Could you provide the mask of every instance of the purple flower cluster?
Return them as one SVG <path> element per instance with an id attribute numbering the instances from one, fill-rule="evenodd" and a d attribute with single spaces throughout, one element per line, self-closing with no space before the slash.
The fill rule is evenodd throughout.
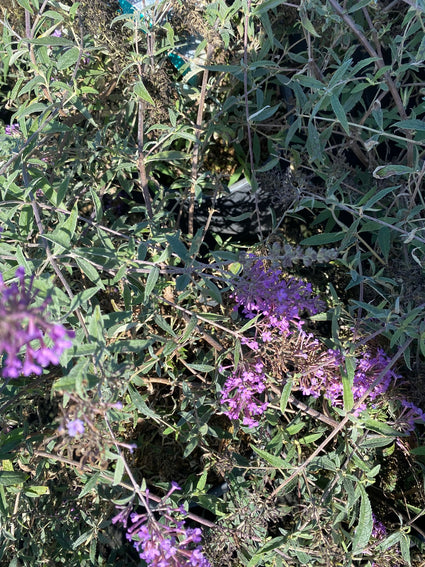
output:
<path id="1" fill-rule="evenodd" d="M 308 335 L 300 331 L 301 340 L 297 350 L 294 354 L 294 360 L 306 358 L 305 371 L 302 364 L 298 364 L 301 368 L 299 382 L 301 392 L 305 395 L 310 395 L 316 398 L 322 395 L 329 400 L 332 406 L 342 406 L 343 390 L 341 375 L 341 369 L 344 359 L 343 353 L 337 350 L 327 349 L 311 334 Z M 388 364 L 389 359 L 383 350 L 379 348 L 374 355 L 368 351 L 362 353 L 357 364 L 352 385 L 353 398 L 356 403 L 369 389 L 376 378 Z M 368 397 L 369 401 L 373 401 L 387 391 L 390 385 L 400 378 L 394 371 L 390 370 L 384 376 L 380 382 L 373 388 Z M 364 402 L 357 408 L 357 414 L 366 409 Z"/>
<path id="2" fill-rule="evenodd" d="M 260 315 L 255 325 L 255 335 L 243 338 L 242 343 L 252 351 L 238 367 L 228 377 L 222 389 L 221 403 L 228 408 L 223 412 L 231 419 L 243 419 L 243 425 L 254 427 L 258 425 L 257 418 L 265 412 L 269 403 L 261 399 L 267 388 L 265 365 L 276 375 L 291 372 L 295 378 L 294 385 L 303 395 L 316 397 L 323 396 L 334 407 L 343 405 L 343 385 L 341 377 L 345 353 L 334 349 L 328 349 L 311 333 L 305 332 L 302 312 L 318 313 L 325 305 L 314 295 L 310 284 L 292 277 L 282 278 L 282 270 L 272 267 L 266 268 L 264 262 L 251 256 L 246 263 L 244 274 L 236 283 L 236 289 L 232 296 L 236 303 L 235 309 L 241 308 L 247 319 Z M 380 347 L 374 351 L 365 350 L 357 354 L 357 365 L 354 373 L 352 389 L 355 404 L 363 397 L 391 360 Z M 395 425 L 406 431 L 413 430 L 415 420 L 425 421 L 425 414 L 413 404 L 401 399 L 402 412 Z M 386 393 L 391 385 L 396 383 L 400 378 L 393 370 L 389 370 L 368 394 L 368 402 L 372 403 Z M 362 402 L 356 409 L 357 415 L 367 408 L 366 403 Z"/>
<path id="3" fill-rule="evenodd" d="M 7 125 L 5 128 L 5 134 L 11 136 L 15 134 L 19 134 L 20 133 L 20 129 L 19 124 L 16 123 L 16 124 Z"/>
<path id="4" fill-rule="evenodd" d="M 390 422 L 390 426 L 391 425 L 398 429 L 407 433 L 412 432 L 415 428 L 415 422 L 417 421 L 425 423 L 425 413 L 418 407 L 415 404 L 404 399 L 399 399 L 402 409 L 400 413 L 395 421 Z"/>
<path id="5" fill-rule="evenodd" d="M 75 419 L 71 421 L 68 421 L 67 426 L 67 428 L 69 436 L 74 437 L 78 435 L 82 435 L 85 431 L 85 427 L 84 422 L 80 419 Z"/>
<path id="6" fill-rule="evenodd" d="M 361 398 L 371 386 L 374 381 L 389 363 L 390 359 L 381 348 L 378 348 L 375 354 L 368 352 L 362 353 L 357 365 L 353 381 L 353 396 L 355 401 Z M 368 397 L 371 402 L 379 396 L 385 393 L 391 384 L 396 382 L 400 378 L 393 370 L 389 370 L 378 384 L 373 388 Z M 360 411 L 366 409 L 366 404 L 362 403 L 358 408 Z"/>
<path id="7" fill-rule="evenodd" d="M 263 262 L 255 259 L 248 267 L 247 274 L 239 280 L 237 288 L 233 295 L 237 308 L 242 307 L 244 315 L 248 318 L 252 318 L 258 314 L 267 319 L 267 326 L 271 328 L 277 328 L 285 335 L 288 331 L 290 322 L 298 327 L 302 326 L 301 313 L 305 311 L 315 314 L 323 310 L 324 304 L 317 296 L 313 296 L 312 284 L 291 277 L 284 279 L 280 269 L 273 268 L 265 269 Z"/>
<path id="8" fill-rule="evenodd" d="M 112 519 L 112 523 L 121 522 L 127 530 L 126 538 L 132 542 L 140 557 L 147 563 L 148 567 L 211 567 L 209 562 L 203 553 L 200 544 L 202 537 L 201 529 L 186 527 L 184 520 L 174 520 L 173 514 L 185 512 L 167 509 L 163 513 L 161 519 L 157 520 L 150 510 L 145 514 L 132 513 L 130 508 L 125 508 Z M 177 483 L 172 483 L 172 487 L 166 498 L 175 490 L 179 490 Z M 147 490 L 146 497 L 150 498 Z"/>
<path id="9" fill-rule="evenodd" d="M 374 513 L 372 513 L 373 522 L 372 537 L 380 540 L 385 538 L 387 534 L 387 530 L 385 526 L 382 522 L 378 521 Z"/>
<path id="10" fill-rule="evenodd" d="M 261 319 L 257 325 L 260 337 L 254 338 L 245 338 L 242 342 L 250 349 L 258 352 L 260 348 L 259 339 L 265 344 L 271 343 L 277 338 L 287 337 L 292 334 L 294 329 L 298 332 L 302 332 L 303 322 L 301 315 L 305 310 L 313 314 L 320 312 L 324 306 L 318 297 L 314 296 L 311 284 L 292 277 L 284 279 L 280 269 L 272 268 L 266 269 L 262 260 L 250 259 L 245 269 L 245 275 L 238 280 L 236 290 L 232 296 L 236 303 L 235 309 L 241 307 L 245 316 L 249 319 L 261 314 Z M 266 411 L 268 403 L 260 400 L 259 396 L 265 391 L 267 380 L 262 362 L 257 357 L 254 361 L 248 360 L 238 366 L 226 380 L 221 395 L 221 403 L 229 408 L 222 412 L 231 419 L 238 419 L 243 415 L 243 425 L 253 428 L 258 425 L 257 417 Z"/>
<path id="11" fill-rule="evenodd" d="M 264 373 L 264 366 L 260 361 L 256 361 L 252 366 L 248 363 L 242 364 L 228 377 L 221 393 L 221 403 L 229 408 L 222 413 L 235 420 L 243 416 L 243 425 L 247 426 L 252 428 L 258 426 L 258 421 L 255 420 L 254 416 L 258 416 L 264 413 L 268 406 L 267 402 L 263 402 L 257 397 L 264 392 L 266 385 L 266 377 Z"/>
<path id="12" fill-rule="evenodd" d="M 49 322 L 46 318 L 46 308 L 50 300 L 46 299 L 39 307 L 31 306 L 37 294 L 33 289 L 33 277 L 26 287 L 24 267 L 20 267 L 15 271 L 19 283 L 5 284 L 0 273 L 0 353 L 4 353 L 2 376 L 6 378 L 15 378 L 21 375 L 28 376 L 32 374 L 40 375 L 43 368 L 51 364 L 58 364 L 63 351 L 72 345 L 70 339 L 74 337 L 74 332 L 65 329 L 62 325 Z M 25 346 L 25 353 L 21 352 Z"/>

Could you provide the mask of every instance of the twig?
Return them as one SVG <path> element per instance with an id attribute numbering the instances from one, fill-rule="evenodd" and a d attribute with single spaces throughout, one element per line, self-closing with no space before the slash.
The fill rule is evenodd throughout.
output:
<path id="1" fill-rule="evenodd" d="M 373 47 L 360 29 L 356 25 L 354 21 L 351 17 L 340 5 L 336 0 L 329 0 L 330 4 L 336 12 L 351 30 L 372 58 L 376 58 L 376 64 L 379 69 L 383 69 L 385 67 L 385 63 Z M 383 75 L 385 81 L 396 105 L 400 116 L 404 120 L 408 118 L 408 117 L 401 98 L 396 86 L 389 72 L 387 70 Z M 407 140 L 407 163 L 409 167 L 413 167 L 414 160 L 413 157 L 412 135 L 410 131 L 406 134 Z"/>
<path id="2" fill-rule="evenodd" d="M 35 450 L 33 454 L 36 456 L 64 463 L 88 473 L 94 472 L 99 474 L 102 479 L 108 482 L 113 482 L 113 474 L 101 469 L 96 469 L 95 467 L 86 465 L 81 466 L 80 462 L 59 455 L 39 450 Z M 214 523 L 189 512 L 185 516 L 207 527 L 217 527 Z M 154 494 L 150 490 L 148 495 L 138 488 L 138 491 L 147 499 L 157 503 L 161 502 L 162 498 Z M 130 491 L 134 491 L 134 487 L 130 484 L 120 481 L 117 485 Z"/>
<path id="3" fill-rule="evenodd" d="M 263 239 L 263 235 L 261 225 L 258 196 L 257 185 L 255 171 L 255 165 L 253 152 L 251 128 L 250 125 L 249 104 L 248 91 L 248 32 L 251 4 L 251 0 L 248 0 L 244 21 L 244 41 L 243 64 L 244 72 L 243 76 L 244 90 L 245 112 L 248 142 L 248 149 L 250 166 L 251 180 L 252 185 L 255 189 L 254 193 L 255 207 L 259 232 L 261 241 Z"/>
<path id="4" fill-rule="evenodd" d="M 47 239 L 43 236 L 45 231 L 42 223 L 37 203 L 31 191 L 30 192 L 31 205 L 41 241 L 45 249 L 47 258 L 49 261 L 53 269 L 63 285 L 71 301 L 74 299 L 74 295 L 66 279 L 63 275 L 57 264 L 56 260 L 50 250 L 50 245 Z M 77 308 L 75 312 L 87 339 L 90 342 L 89 334 L 83 317 L 80 310 Z M 27 169 L 25 163 L 23 163 L 22 168 L 24 185 L 28 188 L 30 184 Z"/>
<path id="5" fill-rule="evenodd" d="M 203 118 L 208 81 L 209 73 L 208 69 L 205 68 L 203 72 L 197 116 L 195 127 L 195 140 L 192 157 L 191 178 L 191 183 L 189 195 L 188 222 L 188 232 L 189 236 L 193 236 L 194 232 L 194 216 L 195 200 L 196 184 L 199 170 L 200 152 L 201 141 L 200 140 L 202 129 Z M 207 47 L 206 62 L 207 65 L 211 57 L 213 48 L 210 42 Z"/>
<path id="6" fill-rule="evenodd" d="M 137 163 L 140 182 L 147 212 L 149 220 L 152 220 L 153 216 L 152 202 L 149 191 L 144 152 L 144 119 L 146 103 L 140 99 L 138 103 L 138 127 L 137 138 L 138 156 Z M 138 25 L 135 21 L 135 40 L 134 40 L 137 57 L 137 66 L 139 78 L 142 81 L 143 73 L 142 66 L 140 60 L 140 55 L 138 47 Z M 148 41 L 148 51 L 151 51 L 152 42 Z M 148 40 L 152 34 L 148 32 Z M 147 53 L 150 54 L 152 57 L 152 53 Z"/>

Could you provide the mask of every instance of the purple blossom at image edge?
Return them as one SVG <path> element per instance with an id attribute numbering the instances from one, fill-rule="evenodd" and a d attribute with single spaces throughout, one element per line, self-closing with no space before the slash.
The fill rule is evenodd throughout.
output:
<path id="1" fill-rule="evenodd" d="M 19 267 L 16 271 L 17 282 L 6 284 L 1 273 L 0 276 L 0 354 L 4 354 L 1 374 L 5 378 L 16 378 L 21 375 L 28 376 L 32 374 L 41 375 L 42 369 L 50 364 L 57 365 L 64 350 L 72 346 L 71 339 L 75 336 L 74 332 L 66 329 L 60 324 L 48 321 L 46 310 L 51 300 L 47 299 L 38 307 L 32 305 L 38 293 L 33 290 L 33 277 L 26 285 L 25 278 L 25 271 L 23 267 Z"/>
<path id="2" fill-rule="evenodd" d="M 112 520 L 112 524 L 121 523 L 126 529 L 126 539 L 132 542 L 140 557 L 147 563 L 148 567 L 212 567 L 204 555 L 200 544 L 202 537 L 202 532 L 200 528 L 186 527 L 184 520 L 177 520 L 173 518 L 173 514 L 182 513 L 184 510 L 173 510 L 169 508 L 163 510 L 161 519 L 157 519 L 151 514 L 139 514 L 132 511 L 130 507 L 124 507 Z M 178 484 L 173 482 L 170 490 L 164 498 L 165 501 L 174 490 L 180 490 Z M 149 493 L 146 491 L 147 499 Z"/>

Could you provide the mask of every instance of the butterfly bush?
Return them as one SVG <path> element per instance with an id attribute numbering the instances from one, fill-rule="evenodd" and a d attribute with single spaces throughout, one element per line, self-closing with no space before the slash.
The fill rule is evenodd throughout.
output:
<path id="1" fill-rule="evenodd" d="M 182 509 L 176 510 L 168 507 L 161 511 L 161 518 L 157 519 L 150 509 L 141 514 L 132 511 L 130 507 L 125 507 L 112 520 L 112 524 L 121 523 L 126 529 L 126 538 L 132 542 L 140 557 L 150 567 L 211 567 L 209 562 L 204 555 L 200 544 L 202 537 L 202 532 L 200 528 L 186 527 L 184 520 L 176 520 L 174 516 L 178 514 L 183 515 L 187 513 Z M 172 492 L 181 488 L 173 481 L 172 487 L 164 499 L 165 501 Z M 146 491 L 146 506 L 149 499 L 149 491 Z"/>
<path id="2" fill-rule="evenodd" d="M 274 268 L 265 269 L 262 260 L 255 260 L 250 263 L 245 276 L 238 280 L 236 290 L 232 296 L 236 304 L 235 309 L 241 308 L 244 315 L 249 319 L 261 314 L 261 339 L 264 343 L 271 342 L 276 332 L 282 336 L 288 337 L 292 332 L 291 325 L 300 331 L 304 323 L 301 316 L 304 311 L 314 314 L 322 310 L 324 304 L 317 296 L 313 296 L 313 292 L 311 284 L 292 277 L 283 279 L 281 270 Z M 259 424 L 255 416 L 263 415 L 269 404 L 260 400 L 258 396 L 265 392 L 267 380 L 262 362 L 257 358 L 252 361 L 245 362 L 238 366 L 227 379 L 221 393 L 221 403 L 226 406 L 224 413 L 231 419 L 237 419 L 243 415 L 243 425 L 253 428 Z M 256 351 L 260 348 L 257 340 L 245 339 L 244 343 L 252 350 Z"/>
<path id="3" fill-rule="evenodd" d="M 343 393 L 342 372 L 345 356 L 341 350 L 328 348 L 311 333 L 305 330 L 304 313 L 315 314 L 323 310 L 325 306 L 318 296 L 314 296 L 311 284 L 293 277 L 283 277 L 283 271 L 273 266 L 267 268 L 262 260 L 249 258 L 242 277 L 235 281 L 235 290 L 232 296 L 235 302 L 235 310 L 240 310 L 248 318 L 260 316 L 255 325 L 255 336 L 243 339 L 242 344 L 246 345 L 251 352 L 226 379 L 221 394 L 221 403 L 225 408 L 223 413 L 233 420 L 242 419 L 242 424 L 251 428 L 258 425 L 258 419 L 267 409 L 267 387 L 266 364 L 276 375 L 283 375 L 291 371 L 294 377 L 294 387 L 304 395 L 316 398 L 323 396 L 334 407 L 343 407 Z M 390 386 L 400 380 L 400 376 L 390 368 L 381 378 L 377 384 L 373 385 L 390 361 L 383 349 L 379 348 L 373 353 L 366 349 L 357 354 L 352 387 L 353 398 L 356 405 L 355 414 L 358 415 L 367 408 L 366 402 L 358 402 L 368 391 L 367 402 L 374 406 L 374 402 L 387 392 Z M 402 411 L 395 425 L 406 431 L 413 430 L 415 420 L 425 421 L 425 414 L 411 402 L 400 400 Z"/>
<path id="4" fill-rule="evenodd" d="M 66 329 L 61 324 L 49 322 L 46 310 L 50 302 L 49 298 L 45 299 L 41 305 L 37 307 L 33 305 L 37 292 L 33 290 L 33 276 L 27 285 L 25 281 L 25 271 L 23 267 L 19 267 L 16 271 L 17 282 L 6 284 L 0 273 L 0 351 L 3 355 L 3 363 L 1 373 L 4 378 L 15 378 L 21 375 L 28 376 L 32 374 L 40 375 L 43 368 L 51 364 L 59 364 L 60 358 L 64 350 L 72 345 L 71 340 L 74 336 L 74 332 Z"/>

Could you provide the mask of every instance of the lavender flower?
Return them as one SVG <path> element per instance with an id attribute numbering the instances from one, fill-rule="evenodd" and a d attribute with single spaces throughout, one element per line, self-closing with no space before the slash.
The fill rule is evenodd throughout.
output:
<path id="1" fill-rule="evenodd" d="M 20 129 L 19 124 L 16 123 L 16 124 L 7 125 L 5 128 L 5 134 L 11 136 L 15 134 L 19 134 L 20 133 Z"/>
<path id="2" fill-rule="evenodd" d="M 387 365 L 390 359 L 382 349 L 378 348 L 375 354 L 369 352 L 363 353 L 357 365 L 353 383 L 353 391 L 354 399 L 360 399 L 369 388 L 377 377 Z M 391 383 L 396 381 L 400 378 L 393 370 L 389 370 L 385 375 L 379 384 L 375 386 L 369 395 L 369 399 L 373 400 L 387 391 Z"/>
<path id="3" fill-rule="evenodd" d="M 184 520 L 175 520 L 172 515 L 178 512 L 167 507 L 163 512 L 161 519 L 157 520 L 150 510 L 145 514 L 132 513 L 130 507 L 122 509 L 112 520 L 112 524 L 121 523 L 127 528 L 126 538 L 132 542 L 140 557 L 147 563 L 148 567 L 211 567 L 209 562 L 202 552 L 200 544 L 202 535 L 201 529 L 186 527 Z M 175 490 L 179 490 L 178 484 L 174 483 L 164 500 Z"/>
<path id="4" fill-rule="evenodd" d="M 342 406 L 343 400 L 343 391 L 341 375 L 341 368 L 344 358 L 343 353 L 337 350 L 326 350 L 312 334 L 307 335 L 301 331 L 298 348 L 294 354 L 294 360 L 298 361 L 297 372 L 301 375 L 299 379 L 300 389 L 304 395 L 311 395 L 316 398 L 322 395 L 329 400 L 332 406 Z M 354 375 L 352 388 L 354 401 L 359 400 L 369 389 L 376 378 L 388 364 L 389 359 L 383 350 L 379 348 L 374 355 L 368 351 L 362 353 L 358 361 Z M 380 383 L 375 386 L 369 394 L 368 401 L 372 401 L 385 393 L 391 384 L 396 382 L 400 378 L 394 371 L 390 370 L 385 374 Z M 366 403 L 364 402 L 357 407 L 357 414 L 366 409 Z"/>
<path id="5" fill-rule="evenodd" d="M 252 318 L 259 313 L 268 319 L 269 326 L 279 329 L 283 334 L 287 334 L 290 322 L 298 327 L 302 324 L 300 316 L 303 310 L 315 314 L 322 310 L 323 304 L 318 297 L 314 297 L 311 284 L 292 277 L 282 279 L 282 271 L 276 268 L 265 269 L 262 260 L 255 260 L 247 269 L 246 275 L 240 279 L 233 297 L 238 307 L 242 307 L 246 317 Z"/>
<path id="6" fill-rule="evenodd" d="M 401 413 L 400 414 L 395 421 L 390 422 L 390 425 L 406 433 L 411 433 L 415 428 L 415 422 L 418 421 L 425 423 L 425 413 L 413 403 L 403 399 L 400 399 L 399 401 L 402 407 Z"/>
<path id="7" fill-rule="evenodd" d="M 16 276 L 20 282 L 6 285 L 0 273 L 0 352 L 5 355 L 3 362 L 2 376 L 6 378 L 15 378 L 21 375 L 42 374 L 42 368 L 52 364 L 58 364 L 63 351 L 71 346 L 70 339 L 74 337 L 74 332 L 67 330 L 60 324 L 55 324 L 47 321 L 46 309 L 50 299 L 46 299 L 39 307 L 31 306 L 37 294 L 33 289 L 33 277 L 27 288 L 25 282 L 25 269 L 21 267 L 16 270 Z M 19 356 L 24 348 L 23 359 Z M 53 343 L 49 346 L 46 342 Z"/>
<path id="8" fill-rule="evenodd" d="M 385 538 L 387 534 L 387 530 L 385 526 L 382 522 L 378 521 L 374 513 L 372 513 L 373 523 L 372 536 L 373 538 L 381 540 Z"/>
<path id="9" fill-rule="evenodd" d="M 254 327 L 254 336 L 244 337 L 241 342 L 254 353 L 250 353 L 251 359 L 238 366 L 227 379 L 221 392 L 221 403 L 228 408 L 223 412 L 231 419 L 243 419 L 243 424 L 251 428 L 259 425 L 256 417 L 264 413 L 268 404 L 258 397 L 266 390 L 267 382 L 263 363 L 274 376 L 290 373 L 294 376 L 294 384 L 304 396 L 323 397 L 335 407 L 343 405 L 342 369 L 345 355 L 342 351 L 327 348 L 311 333 L 307 333 L 302 316 L 305 311 L 316 315 L 324 306 L 318 297 L 314 296 L 311 284 L 293 277 L 283 278 L 282 271 L 274 266 L 267 268 L 262 260 L 251 256 L 246 263 L 243 276 L 236 281 L 233 295 L 236 305 L 235 309 L 241 308 L 247 318 L 258 317 Z M 366 409 L 368 404 L 382 397 L 400 378 L 393 370 L 387 371 L 377 384 L 371 387 L 391 360 L 382 349 L 371 352 L 367 350 L 357 353 L 357 366 L 354 373 L 352 388 L 356 416 Z M 404 431 L 413 431 L 415 421 L 425 422 L 425 414 L 412 403 L 398 399 L 403 409 L 393 426 Z M 361 404 L 357 402 L 367 394 L 367 398 Z"/>
<path id="10" fill-rule="evenodd" d="M 247 426 L 251 428 L 258 426 L 258 421 L 253 417 L 263 414 L 266 410 L 268 406 L 268 402 L 263 402 L 257 397 L 263 393 L 266 388 L 266 377 L 264 373 L 264 367 L 261 361 L 258 360 L 253 363 L 247 362 L 238 366 L 238 367 L 227 379 L 221 393 L 221 404 L 225 405 L 229 408 L 223 412 L 226 415 L 231 419 L 238 419 L 243 415 L 243 425 Z"/>
<path id="11" fill-rule="evenodd" d="M 67 423 L 68 434 L 72 437 L 83 434 L 85 429 L 85 426 L 83 421 L 79 419 L 74 420 Z"/>

